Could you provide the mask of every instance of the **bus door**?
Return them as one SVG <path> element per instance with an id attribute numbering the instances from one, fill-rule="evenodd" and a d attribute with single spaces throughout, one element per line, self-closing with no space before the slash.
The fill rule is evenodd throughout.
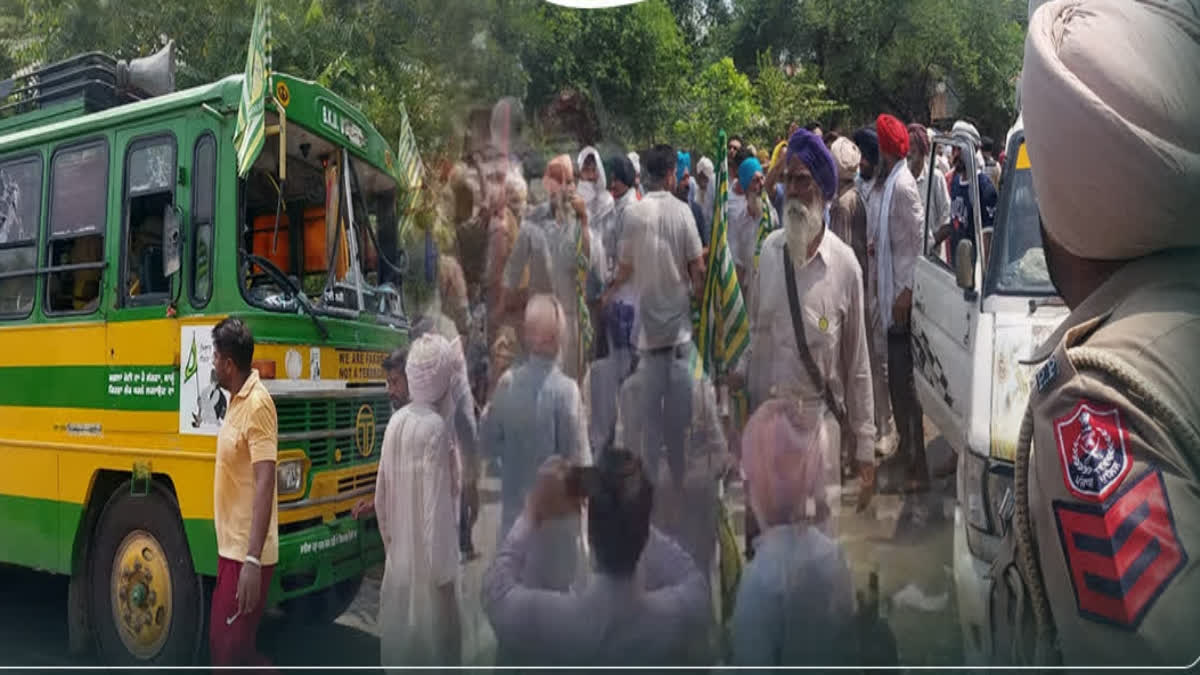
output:
<path id="1" fill-rule="evenodd" d="M 110 430 L 123 435 L 136 447 L 150 447 L 163 441 L 136 435 L 178 431 L 178 387 L 179 329 L 176 314 L 183 289 L 180 268 L 180 225 L 184 219 L 188 193 L 187 171 L 180 171 L 180 135 L 183 125 L 173 120 L 117 132 L 113 149 L 119 158 L 120 174 L 114 177 L 114 188 L 118 190 L 119 219 L 114 229 L 119 244 L 112 259 L 115 296 L 109 315 L 106 338 L 110 382 Z"/>

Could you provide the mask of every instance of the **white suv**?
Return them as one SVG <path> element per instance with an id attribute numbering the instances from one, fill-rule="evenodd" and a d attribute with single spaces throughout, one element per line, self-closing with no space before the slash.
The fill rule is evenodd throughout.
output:
<path id="1" fill-rule="evenodd" d="M 960 137 L 935 136 L 934 151 L 945 145 L 959 148 L 969 176 L 968 190 L 973 237 L 958 236 L 957 250 L 932 242 L 939 224 L 926 222 L 928 250 L 918 261 L 914 272 L 913 339 L 916 387 L 923 409 L 958 454 L 953 572 L 967 663 L 981 666 L 992 662 L 988 574 L 1002 542 L 1004 525 L 1012 508 L 1013 455 L 1034 369 L 1021 363 L 1068 313 L 1050 281 L 1042 253 L 1039 218 L 1020 119 L 1010 136 L 993 227 L 983 228 L 974 146 Z M 975 242 L 982 242 L 982 251 L 974 252 Z M 926 168 L 938 176 L 935 165 Z"/>

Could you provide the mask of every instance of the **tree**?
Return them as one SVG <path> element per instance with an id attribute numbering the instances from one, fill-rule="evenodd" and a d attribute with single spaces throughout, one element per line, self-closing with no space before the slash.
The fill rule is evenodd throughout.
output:
<path id="1" fill-rule="evenodd" d="M 732 58 L 727 57 L 708 66 L 690 88 L 680 117 L 674 124 L 674 139 L 680 147 L 692 149 L 704 156 L 714 150 L 718 131 L 722 129 L 731 134 L 744 133 L 761 117 L 761 110 L 754 96 L 754 90 L 748 77 L 737 69 Z"/>
<path id="2" fill-rule="evenodd" d="M 811 120 L 828 119 L 831 114 L 845 112 L 846 106 L 829 98 L 826 86 L 815 74 L 815 69 L 789 64 L 779 64 L 769 52 L 759 53 L 754 90 L 765 124 L 756 127 L 750 132 L 768 147 L 774 144 L 777 137 L 785 133 L 788 124 L 793 121 L 804 124 Z"/>

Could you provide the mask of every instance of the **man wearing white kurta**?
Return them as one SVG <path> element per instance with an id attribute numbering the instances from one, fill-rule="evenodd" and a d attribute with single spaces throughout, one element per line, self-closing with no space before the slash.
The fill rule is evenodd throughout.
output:
<path id="1" fill-rule="evenodd" d="M 786 197 L 782 229 L 771 233 L 764 242 L 750 297 L 751 344 L 748 359 L 748 386 L 752 407 L 772 398 L 785 398 L 821 410 L 821 426 L 826 442 L 825 485 L 830 506 L 840 504 L 841 468 L 843 433 L 848 434 L 863 482 L 859 498 L 865 500 L 874 488 L 874 410 L 864 317 L 861 271 L 851 248 L 829 232 L 824 221 L 825 206 L 836 197 L 836 167 L 821 138 L 801 128 L 790 138 L 786 168 Z M 798 345 L 788 297 L 786 265 L 792 266 L 806 345 L 819 371 L 820 381 L 816 381 L 806 368 Z M 845 411 L 848 427 L 843 430 L 823 395 L 827 386 L 837 406 Z M 837 523 L 829 522 L 831 532 Z"/>
<path id="2" fill-rule="evenodd" d="M 383 440 L 375 497 L 375 509 L 386 552 L 385 570 L 381 587 L 379 613 L 381 660 L 383 666 L 415 666 L 458 665 L 461 660 L 461 627 L 457 597 L 459 555 L 458 536 L 458 466 L 451 440 L 453 433 L 439 409 L 446 405 L 451 379 L 460 360 L 451 352 L 459 347 L 436 334 L 427 334 L 414 341 L 405 365 L 411 402 L 391 416 Z"/>

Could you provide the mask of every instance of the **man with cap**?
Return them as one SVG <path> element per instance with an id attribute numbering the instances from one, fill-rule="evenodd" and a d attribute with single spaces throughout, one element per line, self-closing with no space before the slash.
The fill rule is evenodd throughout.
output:
<path id="1" fill-rule="evenodd" d="M 866 254 L 866 210 L 865 203 L 855 183 L 862 157 L 860 150 L 849 138 L 839 137 L 829 146 L 836 165 L 838 178 L 836 200 L 830 207 L 830 229 L 852 248 L 863 272 L 864 288 L 867 281 Z"/>
<path id="2" fill-rule="evenodd" d="M 937 230 L 934 239 L 935 246 L 950 238 L 950 263 L 954 266 L 958 243 L 965 239 L 973 242 L 973 253 L 978 258 L 979 248 L 975 230 L 973 203 L 967 164 L 959 147 L 955 146 L 952 150 L 951 158 L 954 169 L 949 182 L 950 219 Z M 965 144 L 971 149 L 969 154 L 974 157 L 980 203 L 982 229 L 988 232 L 992 228 L 998 199 L 998 193 L 994 184 L 985 171 L 982 156 L 978 149 L 981 141 L 978 131 L 968 122 L 960 120 L 954 124 L 951 135 Z"/>
<path id="3" fill-rule="evenodd" d="M 700 208 L 703 222 L 700 226 L 702 231 L 711 232 L 715 206 L 715 199 L 717 187 L 715 183 L 715 168 L 712 160 L 707 157 L 702 157 L 697 164 L 697 170 L 694 178 L 697 188 L 695 194 L 695 201 Z"/>
<path id="4" fill-rule="evenodd" d="M 993 616 L 1013 617 L 992 627 L 999 661 L 1072 666 L 1188 666 L 1197 656 L 1196 628 L 1200 623 L 1200 412 L 1200 232 L 1195 215 L 1200 212 L 1200 96 L 1200 18 L 1181 3 L 1059 0 L 1042 5 L 1030 19 L 1021 84 L 1027 148 L 1041 216 L 1043 245 L 1050 278 L 1071 312 L 1032 356 L 1036 370 L 1016 452 L 1013 509 L 1007 542 L 991 573 Z M 1122 171 L 1112 171 L 1113 157 L 1119 158 Z"/>
<path id="5" fill-rule="evenodd" d="M 861 473 L 860 504 L 865 504 L 874 487 L 874 414 L 861 271 L 851 248 L 835 236 L 828 236 L 824 212 L 837 195 L 837 168 L 821 137 L 801 128 L 789 139 L 785 180 L 787 192 L 782 228 L 766 237 L 750 295 L 750 349 L 742 363 L 752 408 L 771 398 L 786 398 L 821 410 L 821 432 L 826 451 L 824 485 L 830 505 L 840 504 L 842 443 L 850 444 Z M 731 387 L 743 384 L 739 373 L 731 377 Z"/>
<path id="6" fill-rule="evenodd" d="M 867 324 L 871 340 L 876 402 L 889 396 L 898 440 L 898 450 L 888 462 L 903 469 L 907 490 L 927 489 L 929 481 L 924 449 L 923 414 L 916 397 L 909 323 L 912 301 L 914 266 L 922 248 L 924 212 L 915 181 L 905 160 L 909 150 L 908 128 L 898 119 L 884 113 L 877 118 L 876 131 L 879 144 L 879 160 L 867 201 L 867 249 L 870 283 L 867 289 Z"/>

